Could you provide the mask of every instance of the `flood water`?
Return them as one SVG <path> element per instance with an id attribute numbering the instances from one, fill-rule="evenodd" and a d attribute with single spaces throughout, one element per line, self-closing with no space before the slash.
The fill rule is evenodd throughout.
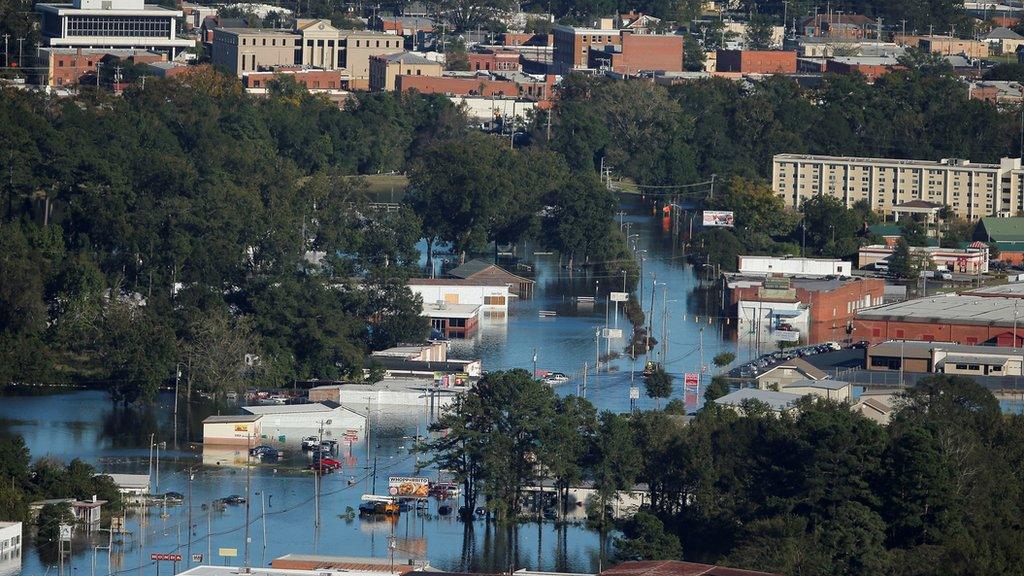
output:
<path id="1" fill-rule="evenodd" d="M 23 435 L 34 457 L 82 458 L 104 473 L 146 473 L 150 471 L 150 438 L 169 443 L 155 464 L 153 491 L 191 494 L 191 504 L 136 509 L 127 516 L 128 534 L 106 551 L 107 533 L 77 534 L 64 561 L 65 574 L 157 574 L 150 553 L 180 553 L 185 558 L 178 570 L 186 568 L 191 554 L 204 554 L 203 562 L 241 564 L 246 552 L 246 507 L 231 505 L 220 511 L 208 503 L 230 494 L 250 494 L 248 558 L 252 566 L 266 565 L 271 559 L 288 553 L 388 557 L 388 536 L 396 538 L 395 561 L 423 560 L 440 569 L 505 571 L 514 568 L 584 572 L 598 570 L 602 545 L 598 535 L 580 523 L 557 526 L 550 522 L 521 524 L 515 533 L 477 519 L 469 529 L 453 517 L 440 517 L 435 501 L 425 513 L 405 512 L 395 522 L 346 517 L 347 508 L 356 509 L 362 493 L 383 492 L 388 476 L 411 476 L 417 473 L 417 456 L 409 452 L 414 435 L 424 433 L 431 416 L 422 412 L 370 412 L 370 437 L 339 448 L 344 470 L 323 477 L 317 499 L 313 475 L 302 468 L 308 461 L 296 445 L 288 448 L 282 462 L 252 466 L 247 476 L 244 451 L 201 448 L 186 441 L 199 439 L 201 419 L 210 413 L 236 413 L 236 406 L 193 405 L 187 427 L 184 406 L 175 443 L 171 394 L 162 395 L 156 408 L 144 411 L 113 410 L 104 392 L 78 391 L 36 396 L 0 395 L 0 425 Z M 534 298 L 512 303 L 507 319 L 488 319 L 472 339 L 452 342 L 453 357 L 481 357 L 485 370 L 532 367 L 535 349 L 538 369 L 565 372 L 572 380 L 555 388 L 560 394 L 582 392 L 584 363 L 588 364 L 586 396 L 601 410 L 624 411 L 630 408 L 629 392 L 633 363 L 625 356 L 610 362 L 595 376 L 595 331 L 606 325 L 630 331 L 620 308 L 618 318 L 606 299 L 609 285 L 620 286 L 621 277 L 601 278 L 574 275 L 558 265 L 557 256 L 537 255 L 531 258 L 537 281 Z M 736 351 L 718 318 L 708 324 L 708 311 L 717 305 L 718 293 L 698 290 L 700 281 L 686 260 L 671 226 L 638 201 L 624 202 L 622 219 L 644 253 L 644 307 L 649 309 L 653 276 L 657 283 L 653 335 L 662 335 L 662 318 L 666 318 L 667 355 L 659 345 L 651 359 L 662 360 L 676 379 L 673 397 L 683 398 L 696 409 L 699 394 L 684 395 L 682 373 L 699 372 L 702 354 L 706 365 L 719 351 Z M 34 576 L 58 573 L 60 563 L 54 547 L 25 542 L 20 572 Z M 625 339 L 600 342 L 600 354 L 623 351 Z M 219 558 L 220 548 L 237 548 L 238 558 Z M 19 572 L 16 565 L 0 565 L 0 575 Z M 595 296 L 594 304 L 578 304 L 575 296 Z M 654 402 L 641 394 L 639 408 L 654 407 Z M 539 310 L 556 311 L 555 317 L 540 318 Z M 171 573 L 171 563 L 162 563 L 161 573 Z M 188 468 L 196 470 L 190 483 Z M 643 356 L 634 365 L 640 371 Z"/>

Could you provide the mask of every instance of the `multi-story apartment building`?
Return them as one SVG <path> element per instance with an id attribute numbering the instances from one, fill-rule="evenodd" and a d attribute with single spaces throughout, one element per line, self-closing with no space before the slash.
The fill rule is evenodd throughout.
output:
<path id="1" fill-rule="evenodd" d="M 293 30 L 246 28 L 216 28 L 213 35 L 212 58 L 213 64 L 240 77 L 247 73 L 282 66 L 305 66 L 327 70 L 346 69 L 349 88 L 366 89 L 369 83 L 369 60 L 370 56 L 392 54 L 404 51 L 402 37 L 369 31 L 341 30 L 331 26 L 328 20 L 298 19 Z"/>
<path id="2" fill-rule="evenodd" d="M 960 159 L 944 159 L 937 161 L 780 154 L 773 158 L 772 188 L 789 206 L 798 207 L 804 199 L 819 195 L 833 196 L 850 206 L 861 200 L 867 201 L 874 211 L 891 215 L 899 205 L 912 200 L 920 200 L 950 206 L 956 215 L 972 220 L 987 216 L 1013 216 L 1024 210 L 1024 171 L 1019 158 L 1002 158 L 999 164 L 976 163 Z"/>

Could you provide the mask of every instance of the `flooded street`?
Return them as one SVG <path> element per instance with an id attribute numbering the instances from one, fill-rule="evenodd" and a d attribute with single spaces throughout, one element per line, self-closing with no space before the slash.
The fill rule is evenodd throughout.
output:
<path id="1" fill-rule="evenodd" d="M 508 530 L 476 520 L 470 530 L 453 516 L 440 517 L 435 500 L 424 513 L 406 512 L 393 521 L 375 521 L 345 514 L 358 507 L 361 494 L 385 490 L 388 476 L 416 476 L 418 456 L 410 452 L 413 437 L 424 432 L 431 416 L 418 409 L 397 413 L 370 412 L 370 443 L 364 439 L 339 447 L 342 472 L 324 476 L 317 499 L 313 475 L 304 469 L 308 457 L 295 446 L 287 448 L 283 461 L 252 466 L 247 482 L 245 450 L 191 448 L 188 440 L 199 441 L 202 419 L 209 414 L 238 412 L 235 406 L 192 405 L 187 426 L 184 407 L 175 443 L 171 393 L 160 396 L 158 405 L 146 411 L 114 411 L 104 391 L 75 391 L 41 396 L 0 395 L 0 425 L 24 436 L 33 457 L 82 458 L 101 472 L 147 474 L 150 464 L 150 436 L 169 445 L 161 452 L 153 491 L 191 494 L 191 531 L 188 504 L 132 510 L 127 519 L 128 536 L 108 554 L 106 533 L 77 534 L 64 568 L 67 574 L 156 574 L 150 553 L 181 553 L 185 561 L 177 567 L 184 570 L 191 554 L 204 554 L 203 563 L 242 563 L 246 547 L 245 505 L 233 505 L 219 511 L 208 503 L 231 494 L 250 494 L 248 557 L 255 566 L 287 553 L 388 557 L 388 535 L 396 537 L 395 563 L 420 560 L 444 570 L 505 571 L 508 567 L 565 571 L 595 571 L 599 564 L 600 537 L 580 523 L 557 526 L 550 522 L 520 524 L 516 539 Z M 562 394 L 574 393 L 582 386 L 583 363 L 589 363 L 586 396 L 601 410 L 628 411 L 632 362 L 624 356 L 611 361 L 607 370 L 594 375 L 595 332 L 607 323 L 629 335 L 629 325 L 620 307 L 618 319 L 605 303 L 609 285 L 621 287 L 621 278 L 574 276 L 559 266 L 557 256 L 537 255 L 535 297 L 512 303 L 508 319 L 488 319 L 472 339 L 452 342 L 452 356 L 482 359 L 485 371 L 532 367 L 535 350 L 538 369 L 564 372 L 572 378 L 555 389 Z M 687 262 L 669 224 L 651 216 L 649 208 L 632 199 L 623 203 L 621 220 L 636 236 L 637 250 L 644 250 L 644 311 L 649 309 L 653 275 L 657 282 L 653 335 L 661 337 L 663 315 L 668 336 L 667 370 L 676 377 L 672 398 L 684 398 L 682 373 L 699 371 L 702 353 L 706 366 L 719 351 L 735 351 L 735 344 L 724 339 L 722 322 L 706 320 L 720 295 L 713 291 L 698 291 L 699 279 Z M 29 542 L 23 553 L 22 574 L 36 576 L 58 573 L 56 550 Z M 237 548 L 239 557 L 225 559 L 217 556 L 219 548 Z M 622 352 L 625 339 L 611 341 L 611 352 Z M 596 296 L 593 304 L 576 303 L 575 296 Z M 641 394 L 638 407 L 654 407 L 654 402 Z M 16 573 L 16 567 L 0 565 L 0 574 Z M 696 409 L 699 395 L 690 394 L 686 402 Z M 555 317 L 540 318 L 540 310 L 556 311 Z M 659 345 L 652 359 L 661 360 Z M 190 483 L 187 469 L 196 469 Z M 601 356 L 609 349 L 600 342 Z M 634 365 L 642 370 L 643 356 Z M 643 388 L 638 372 L 635 384 Z M 663 293 L 668 301 L 663 314 Z"/>

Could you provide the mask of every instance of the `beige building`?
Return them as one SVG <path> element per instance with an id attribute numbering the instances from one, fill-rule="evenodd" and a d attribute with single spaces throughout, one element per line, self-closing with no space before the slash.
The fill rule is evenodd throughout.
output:
<path id="1" fill-rule="evenodd" d="M 961 55 L 971 58 L 984 58 L 989 56 L 989 45 L 981 41 L 970 39 L 962 39 L 949 36 L 925 36 L 920 39 L 918 44 L 921 49 L 928 52 L 938 53 L 944 55 Z"/>
<path id="2" fill-rule="evenodd" d="M 756 376 L 755 381 L 759 389 L 781 391 L 785 386 L 799 382 L 816 381 L 828 379 L 828 374 L 817 368 L 801 358 L 794 358 L 775 366 Z"/>
<path id="3" fill-rule="evenodd" d="M 375 91 L 394 91 L 396 82 L 396 77 L 400 75 L 441 77 L 443 70 L 443 64 L 406 52 L 397 54 L 383 55 L 375 55 L 370 57 L 369 68 L 370 73 L 369 88 Z"/>
<path id="4" fill-rule="evenodd" d="M 369 81 L 369 58 L 374 55 L 403 52 L 401 37 L 373 32 L 336 29 L 327 20 L 298 19 L 294 30 L 285 30 L 250 28 L 218 28 L 214 30 L 211 58 L 214 66 L 241 77 L 246 73 L 282 66 L 300 66 L 329 70 L 346 69 L 350 88 L 367 89 Z"/>
<path id="5" fill-rule="evenodd" d="M 937 161 L 822 156 L 791 154 L 778 154 L 773 159 L 772 188 L 789 206 L 798 207 L 804 199 L 823 194 L 835 197 L 848 206 L 865 199 L 875 211 L 886 215 L 893 214 L 896 206 L 912 200 L 922 200 L 951 207 L 956 215 L 972 220 L 987 216 L 1013 216 L 1024 210 L 1024 171 L 1019 158 L 1003 158 L 999 164 L 981 164 L 959 159 L 944 159 Z"/>

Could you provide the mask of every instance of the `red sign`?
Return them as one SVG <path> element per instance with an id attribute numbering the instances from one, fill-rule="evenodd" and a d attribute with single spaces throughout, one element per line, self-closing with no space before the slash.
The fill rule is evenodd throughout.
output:
<path id="1" fill-rule="evenodd" d="M 699 388 L 699 373 L 685 373 L 684 378 L 684 386 L 688 389 L 695 389 Z"/>
<path id="2" fill-rule="evenodd" d="M 182 560 L 182 556 L 179 554 L 151 553 L 151 560 L 156 561 L 169 561 L 178 562 Z"/>

